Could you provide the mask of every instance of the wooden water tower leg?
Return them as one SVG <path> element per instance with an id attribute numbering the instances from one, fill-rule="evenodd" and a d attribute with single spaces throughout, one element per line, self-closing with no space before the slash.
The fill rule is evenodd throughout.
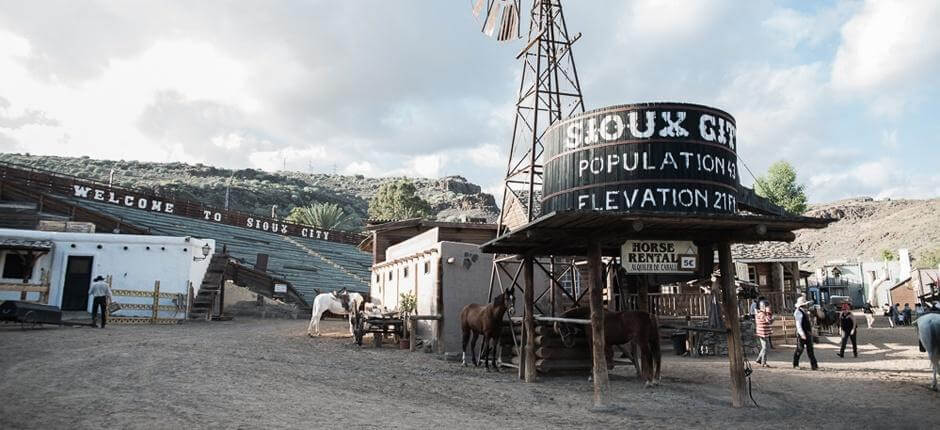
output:
<path id="1" fill-rule="evenodd" d="M 603 275 L 603 266 L 601 260 L 601 247 L 599 242 L 591 241 L 588 246 L 588 251 L 587 255 L 590 273 L 590 315 L 592 334 L 593 377 L 594 389 L 594 408 L 606 408 L 610 406 L 610 389 L 607 366 L 605 348 L 604 319 L 605 310 L 602 303 L 602 290 L 606 284 Z"/>
<path id="2" fill-rule="evenodd" d="M 534 281 L 533 258 L 530 256 L 526 256 L 523 261 L 524 269 L 524 330 L 526 334 L 525 338 L 524 369 L 524 378 L 525 382 L 535 382 L 537 376 L 535 362 L 535 333 L 534 310 Z"/>
<path id="3" fill-rule="evenodd" d="M 730 243 L 720 243 L 718 247 L 721 276 L 721 289 L 724 312 L 728 329 L 728 355 L 730 366 L 732 407 L 743 407 L 747 396 L 744 372 L 744 359 L 737 300 L 734 282 L 734 267 L 732 261 Z"/>

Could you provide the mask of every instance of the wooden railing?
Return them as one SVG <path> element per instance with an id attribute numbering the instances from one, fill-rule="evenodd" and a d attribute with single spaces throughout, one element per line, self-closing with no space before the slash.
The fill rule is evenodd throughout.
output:
<path id="1" fill-rule="evenodd" d="M 151 299 L 149 303 L 122 303 L 114 300 L 120 306 L 119 310 L 137 310 L 150 311 L 150 317 L 139 317 L 109 316 L 109 322 L 117 324 L 178 324 L 182 319 L 175 318 L 163 318 L 159 317 L 159 312 L 186 313 L 187 305 L 186 294 L 160 293 L 160 281 L 155 281 L 153 290 L 140 290 L 112 289 L 112 295 L 116 297 L 138 297 Z M 176 304 L 161 304 L 160 300 L 177 300 Z M 111 285 L 111 279 L 109 275 L 107 282 Z"/>
<path id="2" fill-rule="evenodd" d="M 687 317 L 704 317 L 708 315 L 708 308 L 713 299 L 712 294 L 672 294 L 650 293 L 648 296 L 649 312 L 662 316 Z M 798 294 L 793 292 L 785 295 L 779 294 L 769 295 L 765 297 L 770 303 L 775 313 L 789 312 L 793 310 L 793 305 Z M 738 301 L 739 315 L 745 315 L 749 313 L 750 305 L 756 300 L 750 299 L 743 299 Z M 628 309 L 637 309 L 638 298 L 636 294 L 630 294 L 625 297 Z"/>

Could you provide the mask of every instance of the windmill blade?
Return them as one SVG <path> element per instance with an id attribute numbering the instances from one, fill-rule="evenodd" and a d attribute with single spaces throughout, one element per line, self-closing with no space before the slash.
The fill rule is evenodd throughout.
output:
<path id="1" fill-rule="evenodd" d="M 475 17 L 479 17 L 483 9 L 484 4 L 485 0 L 475 0 L 475 1 L 473 5 L 473 14 Z"/>
<path id="2" fill-rule="evenodd" d="M 500 16 L 500 10 L 502 9 L 502 5 L 500 1 L 495 1 L 490 4 L 488 14 L 484 26 L 483 33 L 490 37 L 493 37 L 495 28 Z"/>
<path id="3" fill-rule="evenodd" d="M 514 37 L 518 37 L 518 33 L 519 11 L 515 3 L 510 3 L 509 6 L 504 8 L 502 26 L 499 34 L 497 37 L 497 41 L 505 41 L 513 39 Z"/>
<path id="4" fill-rule="evenodd" d="M 520 0 L 473 0 L 473 14 L 478 17 L 484 14 L 484 6 L 486 19 L 483 24 L 482 32 L 490 37 L 494 37 L 499 41 L 505 41 L 520 37 L 519 33 L 520 11 L 519 4 Z"/>

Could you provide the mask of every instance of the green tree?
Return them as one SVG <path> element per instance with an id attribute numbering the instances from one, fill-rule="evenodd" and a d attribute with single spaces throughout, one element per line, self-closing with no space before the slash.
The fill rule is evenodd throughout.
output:
<path id="1" fill-rule="evenodd" d="M 935 249 L 922 252 L 918 260 L 917 265 L 918 268 L 927 269 L 931 268 L 936 269 L 940 263 L 940 248 L 935 248 Z"/>
<path id="2" fill-rule="evenodd" d="M 766 175 L 756 179 L 755 190 L 757 194 L 782 207 L 792 213 L 801 214 L 807 210 L 807 200 L 803 185 L 797 183 L 797 175 L 795 170 L 787 161 L 778 161 L 770 166 Z"/>
<path id="3" fill-rule="evenodd" d="M 309 225 L 324 229 L 337 230 L 354 230 L 358 228 L 359 220 L 353 215 L 346 213 L 340 205 L 333 203 L 316 202 L 308 206 L 304 206 L 294 207 L 286 218 L 286 220 L 297 223 Z"/>
<path id="4" fill-rule="evenodd" d="M 415 187 L 409 180 L 397 180 L 382 184 L 371 200 L 369 206 L 369 215 L 372 219 L 383 220 L 397 220 L 427 217 L 431 211 L 430 204 L 417 196 Z"/>

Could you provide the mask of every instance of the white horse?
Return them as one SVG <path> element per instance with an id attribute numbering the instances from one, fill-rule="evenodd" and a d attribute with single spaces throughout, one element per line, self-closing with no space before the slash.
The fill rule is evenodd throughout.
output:
<path id="1" fill-rule="evenodd" d="M 918 336 L 921 344 L 922 351 L 926 351 L 933 370 L 933 382 L 931 389 L 938 392 L 938 373 L 940 373 L 940 313 L 928 313 L 920 316 L 914 323 L 917 327 Z"/>
<path id="2" fill-rule="evenodd" d="M 306 333 L 311 337 L 320 335 L 319 324 L 321 318 L 324 312 L 329 311 L 334 314 L 339 315 L 347 315 L 350 325 L 350 334 L 353 335 L 353 328 L 352 321 L 349 317 L 353 310 L 358 308 L 364 299 L 360 293 L 349 293 L 338 296 L 332 293 L 321 293 L 315 297 L 313 304 L 311 319 Z M 344 307 L 344 296 L 348 297 L 348 301 Z"/>

